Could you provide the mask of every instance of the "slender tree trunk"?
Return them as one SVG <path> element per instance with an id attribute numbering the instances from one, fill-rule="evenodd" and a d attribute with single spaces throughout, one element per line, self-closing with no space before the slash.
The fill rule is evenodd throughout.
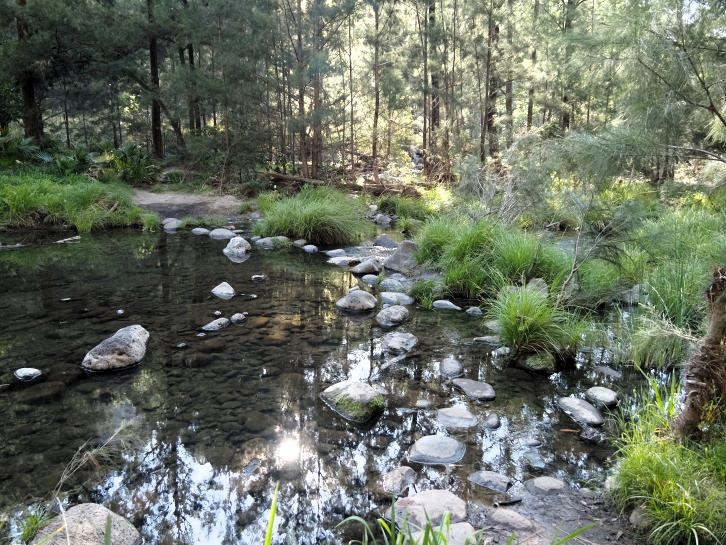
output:
<path id="1" fill-rule="evenodd" d="M 148 20 L 150 27 L 149 46 L 150 76 L 151 88 L 153 95 L 152 101 L 151 124 L 152 145 L 153 153 L 156 158 L 163 158 L 164 154 L 163 140 L 161 122 L 161 106 L 159 100 L 160 85 L 158 49 L 156 31 L 154 27 L 153 0 L 147 0 L 147 10 Z"/>
<path id="2" fill-rule="evenodd" d="M 192 128 L 193 132 L 198 133 L 201 131 L 202 126 L 201 119 L 200 100 L 196 91 L 195 76 L 194 72 L 196 68 L 195 57 L 195 52 L 193 44 L 189 43 L 187 47 L 188 56 L 190 71 L 190 77 L 192 78 L 191 87 L 191 94 L 190 98 L 191 102 L 191 110 Z"/>
<path id="3" fill-rule="evenodd" d="M 495 57 L 492 51 L 496 48 L 499 37 L 499 27 L 495 20 L 494 6 L 492 1 L 488 15 L 488 41 L 486 68 L 486 90 L 485 123 L 488 142 L 488 152 L 490 157 L 495 158 L 499 156 L 499 144 L 495 122 L 496 114 L 496 104 L 500 82 L 497 72 Z"/>
<path id="4" fill-rule="evenodd" d="M 301 163 L 303 177 L 309 177 L 307 136 L 306 127 L 305 90 L 306 70 L 302 39 L 302 17 L 303 13 L 301 0 L 297 0 L 297 50 L 296 54 L 297 60 L 298 80 L 298 112 L 300 128 L 299 131 L 299 159 Z"/>
<path id="5" fill-rule="evenodd" d="M 18 78 L 18 84 L 21 90 L 23 106 L 22 113 L 24 132 L 25 136 L 34 138 L 37 142 L 41 143 L 44 136 L 41 101 L 39 95 L 40 78 L 36 72 L 31 69 L 28 69 L 21 72 Z M 30 34 L 30 29 L 26 20 L 19 15 L 16 20 L 16 26 L 18 39 L 21 49 L 25 47 L 25 43 L 29 40 Z M 26 0 L 17 0 L 17 5 L 24 8 L 26 5 Z"/>
<path id="6" fill-rule="evenodd" d="M 487 156 L 486 139 L 485 108 L 485 102 L 482 81 L 482 76 L 480 64 L 480 54 L 478 46 L 478 40 L 474 39 L 475 57 L 475 64 L 477 83 L 478 104 L 479 116 L 479 129 L 480 133 L 479 144 L 479 158 L 482 164 L 484 164 Z"/>
<path id="7" fill-rule="evenodd" d="M 355 173 L 355 137 L 354 114 L 354 98 L 353 75 L 353 70 L 352 53 L 353 49 L 352 40 L 352 14 L 348 19 L 348 76 L 350 108 L 350 161 L 351 173 Z"/>
<path id="8" fill-rule="evenodd" d="M 69 150 L 72 146 L 71 144 L 70 131 L 69 125 L 68 104 L 68 98 L 67 91 L 64 85 L 63 110 L 64 120 L 64 124 L 66 140 L 66 145 Z"/>
<path id="9" fill-rule="evenodd" d="M 431 83 L 431 100 L 430 123 L 430 139 L 429 144 L 432 149 L 436 147 L 436 132 L 440 126 L 440 111 L 441 95 L 439 71 L 440 69 L 437 51 L 438 39 L 433 39 L 436 32 L 436 0 L 430 0 L 428 13 L 429 21 L 429 31 L 433 34 L 429 39 L 429 57 L 434 63 L 431 69 L 430 79 Z"/>
<path id="10" fill-rule="evenodd" d="M 512 146 L 513 140 L 514 97 L 513 90 L 513 73 L 511 59 L 507 64 L 507 78 L 505 84 L 506 133 L 506 145 L 507 149 Z M 507 0 L 507 17 L 506 36 L 508 49 L 508 53 L 510 60 L 513 55 L 513 24 L 514 26 L 513 4 L 513 0 Z"/>
<path id="11" fill-rule="evenodd" d="M 381 7 L 379 1 L 374 1 L 373 5 L 374 17 L 374 41 L 373 46 L 374 50 L 373 67 L 374 91 L 374 105 L 372 135 L 372 163 L 374 184 L 378 185 L 379 181 L 378 164 L 378 126 L 380 111 L 379 67 L 380 57 L 380 11 Z"/>
<path id="12" fill-rule="evenodd" d="M 530 57 L 531 65 L 531 71 L 536 72 L 537 57 L 536 40 L 539 16 L 539 0 L 534 0 L 532 24 L 532 33 L 533 43 L 531 47 Z M 526 124 L 527 132 L 531 130 L 533 122 L 535 87 L 534 79 L 530 74 L 530 85 L 528 91 L 527 120 Z"/>
<path id="13" fill-rule="evenodd" d="M 571 124 L 571 112 L 573 105 L 570 103 L 572 92 L 569 74 L 569 69 L 568 64 L 571 58 L 572 52 L 572 47 L 568 42 L 565 47 L 565 63 L 564 68 L 565 72 L 564 81 L 564 87 L 562 95 L 561 116 L 561 126 L 562 130 L 568 130 Z M 566 0 L 563 22 L 563 31 L 566 41 L 571 32 L 576 6 L 576 0 Z"/>

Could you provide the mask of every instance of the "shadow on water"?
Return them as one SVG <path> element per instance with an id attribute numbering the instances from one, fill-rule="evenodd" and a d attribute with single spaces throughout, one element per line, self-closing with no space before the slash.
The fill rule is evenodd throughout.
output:
<path id="1" fill-rule="evenodd" d="M 275 482 L 279 481 L 278 541 L 291 537 L 296 544 L 334 542 L 334 526 L 348 515 L 382 512 L 390 502 L 376 490 L 377 477 L 404 462 L 407 449 L 421 435 L 446 432 L 436 420 L 436 409 L 462 402 L 479 417 L 492 412 L 501 416 L 500 428 L 448 432 L 467 443 L 465 460 L 453 467 L 418 467 L 417 490 L 443 486 L 470 500 L 486 504 L 492 501 L 469 485 L 466 475 L 481 468 L 501 471 L 520 481 L 541 473 L 558 476 L 576 486 L 601 477 L 611 451 L 579 441 L 574 424 L 556 409 L 556 397 L 582 391 L 598 381 L 580 368 L 568 376 L 535 377 L 491 359 L 487 350 L 470 344 L 471 338 L 480 334 L 478 320 L 461 313 L 413 311 L 411 320 L 400 329 L 418 335 L 419 347 L 399 365 L 380 373 L 382 332 L 370 317 L 348 317 L 335 310 L 335 301 L 357 282 L 347 271 L 296 250 L 255 254 L 245 263 L 232 264 L 220 253 L 225 243 L 183 233 L 175 235 L 113 232 L 84 238 L 77 244 L 31 247 L 0 253 L 0 383 L 10 383 L 13 370 L 23 366 L 39 367 L 47 379 L 30 387 L 1 389 L 0 511 L 48 497 L 77 448 L 86 441 L 105 437 L 124 422 L 134 435 L 120 462 L 70 501 L 99 501 L 133 521 L 151 544 L 223 544 L 262 542 Z M 318 397 L 333 382 L 349 378 L 366 379 L 376 373 L 389 395 L 387 411 L 373 424 L 358 428 L 337 417 Z M 152 333 L 143 365 L 123 374 L 85 375 L 78 366 L 86 351 L 119 328 L 138 322 Z M 466 377 L 490 382 L 497 391 L 496 401 L 473 403 L 437 375 L 437 362 L 451 354 L 463 361 Z M 214 319 L 216 310 L 227 316 L 240 311 L 250 313 L 245 323 L 201 337 L 199 327 Z M 233 285 L 239 294 L 228 302 L 216 298 L 209 291 L 223 280 Z M 252 282 L 251 274 L 267 274 L 265 283 Z"/>

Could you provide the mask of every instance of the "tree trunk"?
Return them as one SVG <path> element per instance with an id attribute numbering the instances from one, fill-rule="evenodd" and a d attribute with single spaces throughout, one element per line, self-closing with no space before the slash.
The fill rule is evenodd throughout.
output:
<path id="1" fill-rule="evenodd" d="M 44 135 L 41 102 L 39 95 L 38 88 L 40 84 L 40 79 L 37 73 L 30 69 L 21 72 L 18 78 L 18 84 L 21 90 L 23 102 L 22 114 L 24 131 L 25 136 L 34 138 L 36 142 L 41 143 Z M 16 20 L 16 25 L 18 40 L 21 44 L 25 44 L 28 40 L 30 36 L 30 30 L 27 21 L 23 18 L 19 16 Z M 17 6 L 26 7 L 26 0 L 17 0 Z M 21 49 L 27 46 L 21 45 Z"/>
<path id="2" fill-rule="evenodd" d="M 379 183 L 378 162 L 379 145 L 378 138 L 378 125 L 380 113 L 379 67 L 380 45 L 380 5 L 377 1 L 373 3 L 374 19 L 374 42 L 373 46 L 374 50 L 373 67 L 374 91 L 374 105 L 372 135 L 372 158 L 373 178 L 376 185 Z"/>
<path id="3" fill-rule="evenodd" d="M 528 92 L 527 119 L 526 129 L 530 132 L 533 122 L 534 98 L 535 94 L 534 79 L 532 77 Z M 535 39 L 539 15 L 539 0 L 534 0 L 533 16 L 532 35 Z M 531 49 L 530 58 L 532 66 L 531 71 L 535 72 L 537 61 L 537 48 L 533 45 Z"/>
<path id="4" fill-rule="evenodd" d="M 161 122 L 161 106 L 158 98 L 160 89 L 158 49 L 156 31 L 154 27 L 153 0 L 147 0 L 147 12 L 150 29 L 149 44 L 150 76 L 151 89 L 153 94 L 152 102 L 151 121 L 152 148 L 153 154 L 156 158 L 163 158 L 164 151 Z"/>
<path id="5" fill-rule="evenodd" d="M 700 424 L 709 424 L 713 418 L 723 418 L 726 413 L 726 267 L 720 267 L 714 270 L 712 282 L 706 292 L 710 313 L 709 329 L 701 347 L 692 357 L 685 368 L 683 377 L 684 389 L 684 399 L 682 411 L 675 423 L 676 432 L 683 438 L 697 436 Z"/>
<path id="6" fill-rule="evenodd" d="M 494 7 L 492 2 L 488 15 L 488 45 L 486 65 L 486 90 L 485 121 L 486 131 L 488 139 L 488 152 L 490 157 L 495 158 L 499 156 L 499 144 L 495 122 L 496 114 L 496 104 L 500 82 L 497 72 L 495 57 L 492 52 L 496 48 L 499 37 L 499 27 L 494 18 Z"/>
<path id="7" fill-rule="evenodd" d="M 512 64 L 511 60 L 507 64 L 507 78 L 505 84 L 505 99 L 506 119 L 505 123 L 506 131 L 506 147 L 510 148 L 513 142 L 513 112 L 514 108 L 513 87 L 513 75 Z M 508 49 L 508 53 L 510 60 L 513 55 L 513 24 L 514 26 L 513 4 L 513 0 L 507 0 L 507 17 L 506 36 Z"/>
<path id="8" fill-rule="evenodd" d="M 440 109 L 441 95 L 439 73 L 440 66 L 437 60 L 437 51 L 436 51 L 438 40 L 433 38 L 436 31 L 436 7 L 435 0 L 430 0 L 428 16 L 429 18 L 429 31 L 433 34 L 429 40 L 429 49 L 430 47 L 429 57 L 433 62 L 430 75 L 431 87 L 430 135 L 430 140 L 429 144 L 432 149 L 436 147 L 436 136 L 435 132 L 440 126 Z"/>
<path id="9" fill-rule="evenodd" d="M 353 75 L 352 52 L 352 14 L 348 19 L 348 79 L 349 89 L 350 111 L 350 161 L 351 173 L 355 172 L 355 139 L 354 116 L 354 98 Z"/>
<path id="10" fill-rule="evenodd" d="M 564 81 L 564 87 L 562 95 L 561 114 L 561 127 L 563 131 L 569 129 L 571 122 L 571 108 L 574 107 L 570 103 L 572 91 L 570 82 L 568 64 L 572 54 L 572 47 L 568 42 L 565 47 L 565 59 L 564 68 L 565 72 Z M 563 31 L 566 40 L 568 34 L 571 33 L 576 5 L 576 0 L 566 0 L 563 23 Z"/>

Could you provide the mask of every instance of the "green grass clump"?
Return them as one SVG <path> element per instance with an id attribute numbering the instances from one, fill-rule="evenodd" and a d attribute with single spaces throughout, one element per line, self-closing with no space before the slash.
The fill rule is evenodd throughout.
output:
<path id="1" fill-rule="evenodd" d="M 365 220 L 363 210 L 359 203 L 347 195 L 328 187 L 318 187 L 306 186 L 294 197 L 278 199 L 265 196 L 258 197 L 258 205 L 266 216 L 255 228 L 255 233 L 264 236 L 283 235 L 292 238 L 302 238 L 314 244 L 323 245 L 344 245 L 359 241 L 370 231 L 370 224 Z"/>
<path id="2" fill-rule="evenodd" d="M 504 345 L 511 347 L 518 353 L 549 352 L 570 351 L 574 348 L 570 346 L 576 336 L 567 325 L 571 324 L 574 328 L 576 321 L 571 321 L 566 313 L 555 308 L 546 294 L 539 290 L 525 287 L 506 286 L 491 303 L 487 315 L 487 320 L 496 320 L 500 325 L 499 335 Z"/>
<path id="3" fill-rule="evenodd" d="M 142 210 L 132 203 L 130 189 L 120 184 L 104 184 L 80 175 L 54 176 L 38 170 L 16 175 L 0 173 L 0 226 L 9 227 L 35 227 L 43 225 L 69 224 L 82 234 L 99 228 L 142 224 Z"/>
<path id="4" fill-rule="evenodd" d="M 440 264 L 439 262 L 447 247 L 453 243 L 460 235 L 465 230 L 466 226 L 458 219 L 443 217 L 437 217 L 424 224 L 417 235 L 415 240 L 418 245 L 418 250 L 416 256 L 418 263 L 424 263 L 439 268 Z"/>
<path id="5" fill-rule="evenodd" d="M 424 220 L 435 212 L 429 207 L 427 202 L 419 198 L 397 195 L 385 195 L 379 198 L 378 205 L 380 210 L 388 214 L 393 214 L 401 218 L 411 218 L 420 220 Z"/>
<path id="6" fill-rule="evenodd" d="M 181 228 L 206 227 L 215 227 L 228 224 L 227 219 L 221 216 L 190 216 L 181 218 Z"/>
<path id="7" fill-rule="evenodd" d="M 540 253 L 540 241 L 536 236 L 520 231 L 511 230 L 503 233 L 495 240 L 494 251 L 494 267 L 500 271 L 506 278 L 526 284 L 526 280 L 533 277 L 533 273 Z"/>
<path id="8" fill-rule="evenodd" d="M 433 308 L 433 301 L 439 298 L 443 295 L 443 286 L 438 282 L 434 280 L 420 280 L 413 284 L 409 292 L 410 296 L 414 298 L 424 308 L 429 309 Z"/>
<path id="9" fill-rule="evenodd" d="M 692 329 L 697 328 L 704 317 L 705 313 L 704 299 L 702 295 L 709 279 L 710 269 L 696 261 L 687 261 L 665 261 L 660 263 L 647 273 L 645 279 L 649 287 L 649 300 L 655 314 L 665 318 L 678 327 Z"/>
<path id="10" fill-rule="evenodd" d="M 40 530 L 47 526 L 50 521 L 50 517 L 44 508 L 36 508 L 29 513 L 22 521 L 20 525 L 20 539 L 25 543 L 30 543 Z"/>
<path id="11" fill-rule="evenodd" d="M 645 396 L 640 408 L 625 428 L 618 445 L 620 457 L 614 471 L 614 486 L 610 493 L 617 506 L 622 509 L 643 506 L 651 525 L 649 539 L 653 545 L 674 545 L 717 544 L 726 534 L 726 429 L 715 430 L 709 438 L 699 443 L 689 441 L 681 442 L 671 432 L 671 421 L 676 415 L 680 394 L 674 383 L 668 392 L 660 391 L 656 385 L 653 389 L 653 397 Z"/>
<path id="12" fill-rule="evenodd" d="M 591 308 L 595 308 L 609 302 L 620 292 L 626 287 L 622 278 L 621 273 L 618 267 L 612 263 L 599 259 L 591 259 L 584 262 L 579 268 L 577 272 L 577 278 L 579 286 L 579 291 L 577 299 L 578 303 L 584 304 Z"/>

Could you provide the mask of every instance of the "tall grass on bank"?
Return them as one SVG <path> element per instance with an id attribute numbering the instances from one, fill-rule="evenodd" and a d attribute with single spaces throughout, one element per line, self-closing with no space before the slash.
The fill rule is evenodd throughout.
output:
<path id="1" fill-rule="evenodd" d="M 40 171 L 14 175 L 0 173 L 0 227 L 36 227 L 46 225 L 59 225 L 66 224 L 73 227 L 80 233 L 85 233 L 95 229 L 120 226 L 139 225 L 143 223 L 143 211 L 132 203 L 130 189 L 120 184 L 104 184 L 79 175 L 53 176 Z"/>
<path id="2" fill-rule="evenodd" d="M 626 425 L 618 445 L 620 457 L 614 470 L 611 497 L 619 508 L 626 509 L 641 506 L 644 510 L 650 525 L 649 541 L 655 545 L 702 545 L 723 543 L 726 532 L 726 428 L 715 429 L 709 438 L 701 442 L 681 442 L 671 433 L 670 424 L 676 415 L 680 393 L 675 381 L 668 390 L 661 389 L 651 380 L 651 392 L 641 396 L 640 409 Z"/>
<path id="3" fill-rule="evenodd" d="M 341 192 L 328 187 L 319 187 L 305 186 L 296 196 L 287 198 L 274 198 L 267 196 L 258 199 L 258 204 L 265 217 L 255 228 L 256 233 L 264 236 L 283 235 L 292 238 L 302 238 L 314 244 L 323 245 L 344 245 L 359 241 L 370 231 L 370 224 L 365 220 L 362 206 L 355 200 Z"/>

